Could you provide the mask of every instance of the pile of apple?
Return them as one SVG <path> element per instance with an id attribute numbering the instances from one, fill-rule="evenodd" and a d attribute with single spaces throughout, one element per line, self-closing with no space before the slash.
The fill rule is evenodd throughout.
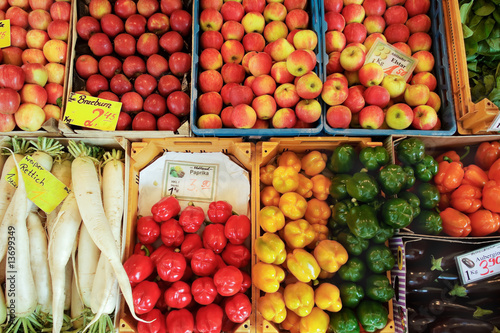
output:
<path id="1" fill-rule="evenodd" d="M 197 109 L 198 115 L 197 124 L 200 129 L 213 128 L 280 128 L 311 127 L 321 117 L 321 105 L 316 99 L 322 92 L 322 81 L 313 71 L 317 61 L 314 51 L 317 45 L 317 34 L 310 29 L 309 15 L 306 10 L 307 0 L 286 0 L 282 1 L 250 0 L 235 1 L 211 0 L 199 0 L 200 12 L 199 22 L 202 33 L 200 37 L 200 53 L 199 60 L 200 72 L 197 83 L 198 92 Z"/>
<path id="2" fill-rule="evenodd" d="M 118 0 L 112 4 L 109 0 L 91 0 L 88 7 L 90 16 L 83 16 L 77 21 L 76 29 L 79 37 L 87 43 L 92 54 L 79 55 L 75 62 L 75 69 L 79 76 L 85 80 L 85 91 L 78 92 L 109 100 L 122 102 L 122 106 L 116 130 L 163 130 L 176 131 L 190 111 L 190 96 L 182 90 L 181 81 L 186 80 L 191 68 L 191 57 L 184 42 L 191 36 L 192 15 L 183 8 L 182 0 Z"/>
<path id="3" fill-rule="evenodd" d="M 327 124 L 333 128 L 361 127 L 367 129 L 389 128 L 396 129 L 405 129 L 411 126 L 416 129 L 424 130 L 439 129 L 441 124 L 437 113 L 441 106 L 440 98 L 434 91 L 437 85 L 437 80 L 431 72 L 434 66 L 434 58 L 431 52 L 432 39 L 428 33 L 431 27 L 431 19 L 426 15 L 430 7 L 430 0 L 324 0 L 325 8 L 325 19 L 328 28 L 325 37 L 325 43 L 328 60 L 326 67 L 327 75 L 322 94 L 323 101 L 330 106 L 326 115 Z M 385 75 L 381 66 L 375 63 L 364 64 L 366 55 L 377 39 L 381 39 L 408 55 L 418 60 L 417 66 L 406 83 L 402 76 L 394 74 Z"/>
<path id="4" fill-rule="evenodd" d="M 27 131 L 38 131 L 44 122 L 50 118 L 60 119 L 60 110 L 65 74 L 65 64 L 67 56 L 67 45 L 71 7 L 69 2 L 49 0 L 0 0 L 0 20 L 10 20 L 11 30 L 11 46 L 0 49 L 0 132 L 13 131 L 17 126 L 21 129 Z"/>

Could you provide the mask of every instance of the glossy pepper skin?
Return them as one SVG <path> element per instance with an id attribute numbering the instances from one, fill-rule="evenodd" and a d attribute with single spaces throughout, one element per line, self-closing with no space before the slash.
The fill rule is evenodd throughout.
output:
<path id="1" fill-rule="evenodd" d="M 179 220 L 179 224 L 182 228 L 184 232 L 189 233 L 194 233 L 198 231 L 203 223 L 205 218 L 205 214 L 202 208 L 197 206 L 189 205 L 182 211 Z"/>
<path id="2" fill-rule="evenodd" d="M 293 167 L 289 166 L 280 166 L 274 170 L 272 184 L 275 189 L 280 193 L 294 192 L 298 188 L 299 184 L 299 179 L 298 172 Z"/>
<path id="3" fill-rule="evenodd" d="M 280 323 L 284 321 L 287 316 L 287 312 L 283 295 L 279 292 L 275 292 L 271 293 L 267 293 L 259 299 L 258 305 L 258 310 L 266 320 L 271 321 L 276 323 Z"/>
<path id="4" fill-rule="evenodd" d="M 161 290 L 155 282 L 143 281 L 134 287 L 132 293 L 135 313 L 141 315 L 150 312 L 155 306 L 157 302 L 161 295 Z"/>
<path id="5" fill-rule="evenodd" d="M 299 317 L 304 317 L 311 313 L 312 309 L 314 306 L 314 291 L 312 287 L 305 283 L 301 282 L 297 282 L 292 284 L 289 284 L 285 287 L 283 295 L 287 309 L 288 309 L 296 313 Z"/>
<path id="6" fill-rule="evenodd" d="M 190 285 L 185 282 L 181 281 L 177 281 L 172 284 L 165 292 L 164 296 L 167 306 L 172 308 L 179 309 L 187 307 L 191 303 L 192 297 Z"/>
<path id="7" fill-rule="evenodd" d="M 495 141 L 491 142 L 484 142 L 480 144 L 476 152 L 475 158 L 475 162 L 480 168 L 484 170 L 488 170 L 496 160 L 500 158 L 500 143 Z"/>
<path id="8" fill-rule="evenodd" d="M 191 268 L 194 274 L 198 276 L 210 276 L 214 273 L 217 268 L 217 261 L 215 253 L 210 249 L 200 248 L 194 252 L 191 261 Z"/>
<path id="9" fill-rule="evenodd" d="M 305 219 L 299 219 L 301 220 L 291 221 L 286 224 L 284 230 L 284 239 L 286 243 L 290 248 L 294 249 L 299 248 L 303 248 L 310 244 L 314 240 L 315 236 L 315 232 L 311 224 L 309 224 Z"/>
<path id="10" fill-rule="evenodd" d="M 281 267 L 275 265 L 259 262 L 252 267 L 252 280 L 254 285 L 259 289 L 267 293 L 274 293 L 278 291 L 280 284 L 285 278 L 285 273 Z"/>
<path id="11" fill-rule="evenodd" d="M 321 269 L 314 256 L 305 250 L 301 249 L 296 249 L 292 253 L 287 254 L 287 267 L 290 272 L 300 281 L 306 283 L 312 280 L 316 280 L 318 277 Z"/>
<path id="12" fill-rule="evenodd" d="M 304 197 L 305 198 L 311 198 L 313 195 L 313 187 L 314 185 L 312 180 L 306 176 L 302 175 L 304 174 L 299 174 L 299 185 L 295 192 Z"/>
<path id="13" fill-rule="evenodd" d="M 225 247 L 227 243 L 227 239 L 224 232 L 225 228 L 223 224 L 211 224 L 206 226 L 202 233 L 202 237 L 203 243 L 205 248 L 213 250 L 217 254 L 222 252 Z"/>
<path id="14" fill-rule="evenodd" d="M 389 162 L 389 155 L 387 151 L 384 147 L 365 147 L 360 151 L 359 156 L 360 161 L 367 170 L 372 171 L 378 170 Z"/>
<path id="15" fill-rule="evenodd" d="M 423 234 L 436 235 L 440 234 L 443 230 L 443 222 L 440 216 L 437 212 L 426 210 L 422 210 L 420 214 L 414 220 L 411 225 L 411 228 L 414 232 Z"/>
<path id="16" fill-rule="evenodd" d="M 349 212 L 352 207 L 354 207 L 354 203 L 350 200 L 346 199 L 347 200 L 338 201 L 332 208 L 332 215 L 329 223 L 331 228 L 334 229 L 336 225 L 343 226 L 347 225 L 347 219 Z M 334 224 L 330 221 L 333 220 Z"/>
<path id="17" fill-rule="evenodd" d="M 215 299 L 218 294 L 217 289 L 211 277 L 201 277 L 194 280 L 191 286 L 191 291 L 194 299 L 198 304 L 205 305 L 211 304 Z"/>
<path id="18" fill-rule="evenodd" d="M 203 333 L 217 333 L 221 332 L 222 323 L 223 315 L 223 310 L 219 305 L 215 304 L 211 304 L 199 308 L 196 314 L 196 327 L 198 332 Z"/>
<path id="19" fill-rule="evenodd" d="M 305 174 L 309 176 L 314 176 L 321 173 L 325 169 L 326 165 L 327 157 L 326 155 L 318 151 L 313 151 L 305 155 L 301 160 L 301 167 Z"/>
<path id="20" fill-rule="evenodd" d="M 340 292 L 337 286 L 330 283 L 321 283 L 317 289 L 315 290 L 314 301 L 317 307 L 321 308 L 320 309 L 332 312 L 339 312 L 342 308 L 342 301 L 340 297 Z"/>
<path id="21" fill-rule="evenodd" d="M 403 189 L 409 189 L 413 187 L 415 185 L 416 181 L 415 173 L 414 169 L 410 166 L 403 166 L 403 171 L 405 172 L 406 176 L 406 181 L 403 187 Z"/>
<path id="22" fill-rule="evenodd" d="M 180 205 L 177 199 L 172 196 L 163 198 L 152 206 L 151 211 L 154 220 L 159 223 L 160 222 L 166 221 L 177 216 L 180 213 L 181 209 Z"/>
<path id="23" fill-rule="evenodd" d="M 282 229 L 285 225 L 285 216 L 279 208 L 275 206 L 268 206 L 261 209 L 258 216 L 260 226 L 263 230 L 267 232 L 274 233 Z"/>
<path id="24" fill-rule="evenodd" d="M 300 323 L 301 317 L 300 317 L 292 311 L 288 311 L 285 319 L 281 324 L 280 326 L 291 333 L 299 333 L 300 331 Z"/>
<path id="25" fill-rule="evenodd" d="M 328 314 L 318 307 L 314 307 L 309 315 L 301 319 L 300 324 L 300 333 L 326 333 L 328 328 L 329 318 Z"/>
<path id="26" fill-rule="evenodd" d="M 443 211 L 439 213 L 442 220 L 443 232 L 448 235 L 454 237 L 465 237 L 469 235 L 471 231 L 471 222 L 468 216 L 457 210 L 452 208 L 448 208 Z"/>
<path id="27" fill-rule="evenodd" d="M 237 294 L 229 298 L 225 303 L 225 312 L 230 321 L 237 323 L 242 323 L 246 321 L 249 317 L 252 309 L 252 305 L 249 299 L 245 294 L 241 293 L 237 293 Z"/>
<path id="28" fill-rule="evenodd" d="M 185 272 L 186 268 L 186 261 L 183 255 L 172 251 L 165 255 L 160 258 L 156 266 L 158 274 L 163 281 L 172 282 L 179 281 L 183 276 Z"/>
<path id="29" fill-rule="evenodd" d="M 457 162 L 449 162 L 445 160 L 439 164 L 438 168 L 438 172 L 434 178 L 434 181 L 440 193 L 445 193 L 450 192 L 454 190 L 459 187 L 463 179 L 464 175 L 464 171 L 461 165 Z"/>
<path id="30" fill-rule="evenodd" d="M 413 218 L 414 218 L 419 215 L 421 210 L 420 207 L 420 200 L 416 194 L 411 192 L 405 191 L 398 193 L 398 198 L 406 200 L 409 203 L 413 210 Z"/>
<path id="31" fill-rule="evenodd" d="M 138 333 L 167 333 L 166 321 L 164 316 L 159 309 L 154 309 L 149 312 L 143 315 L 138 316 L 147 322 L 138 321 L 137 325 L 137 329 Z"/>
<path id="32" fill-rule="evenodd" d="M 326 225 L 331 215 L 331 209 L 326 201 L 320 200 L 313 198 L 307 202 L 307 208 L 304 217 L 310 224 L 317 224 Z"/>
<path id="33" fill-rule="evenodd" d="M 398 159 L 403 163 L 407 165 L 412 165 L 416 164 L 421 161 L 424 157 L 425 153 L 425 147 L 423 143 L 420 139 L 414 138 L 410 138 L 402 141 L 396 146 L 396 151 Z"/>
<path id="34" fill-rule="evenodd" d="M 307 209 L 307 201 L 301 196 L 297 193 L 293 192 L 288 192 L 281 196 L 279 204 L 279 208 L 282 212 L 284 216 L 292 220 L 297 220 L 303 218 Z"/>
<path id="35" fill-rule="evenodd" d="M 500 218 L 499 214 L 492 212 L 488 210 L 481 209 L 473 213 L 468 215 L 471 222 L 471 231 L 470 235 L 476 237 L 486 236 L 498 231 L 500 226 Z"/>
<path id="36" fill-rule="evenodd" d="M 482 194 L 482 203 L 484 208 L 496 213 L 500 213 L 500 183 L 492 180 L 486 183 L 483 189 Z"/>
<path id="37" fill-rule="evenodd" d="M 448 151 L 439 155 L 436 159 L 437 162 L 440 163 L 446 160 L 452 160 L 449 162 L 457 162 L 461 164 L 463 166 L 463 162 L 459 162 L 466 157 L 470 152 L 470 147 L 466 145 L 465 149 L 465 153 L 461 156 L 456 152 L 458 151 L 452 150 Z"/>
<path id="38" fill-rule="evenodd" d="M 273 177 L 274 170 L 277 168 L 276 166 L 272 164 L 269 164 L 265 166 L 260 168 L 260 180 L 263 184 L 268 185 L 272 185 Z"/>
<path id="39" fill-rule="evenodd" d="M 377 180 L 380 185 L 381 190 L 387 195 L 393 195 L 397 194 L 402 190 L 406 183 L 406 178 L 407 176 L 403 169 L 400 165 L 390 164 L 380 170 L 378 175 Z"/>
<path id="40" fill-rule="evenodd" d="M 329 159 L 327 164 L 327 168 L 331 171 L 336 174 L 345 173 L 351 173 L 354 167 L 357 158 L 357 154 L 353 147 L 348 145 L 340 145 L 334 149 L 332 155 Z"/>
<path id="41" fill-rule="evenodd" d="M 434 209 L 438 204 L 440 200 L 440 192 L 439 188 L 434 185 L 427 183 L 421 183 L 417 188 L 416 193 L 420 201 L 420 205 L 421 209 Z"/>
<path id="42" fill-rule="evenodd" d="M 192 259 L 195 252 L 200 249 L 203 248 L 203 243 L 201 237 L 197 234 L 187 234 L 184 239 L 183 243 L 181 244 L 180 253 L 183 254 L 187 261 L 187 262 L 191 262 Z"/>
<path id="43" fill-rule="evenodd" d="M 356 256 L 360 255 L 363 251 L 367 249 L 369 245 L 369 241 L 360 237 L 358 237 L 352 233 L 349 229 L 343 229 L 337 236 L 337 241 L 345 248 L 348 253 Z"/>
<path id="44" fill-rule="evenodd" d="M 337 174 L 339 175 L 335 175 L 331 180 L 331 183 L 329 191 L 331 196 L 335 199 L 338 200 L 343 200 L 349 197 L 349 194 L 347 193 L 346 184 L 347 180 L 351 178 L 352 176 L 348 174 Z"/>
<path id="45" fill-rule="evenodd" d="M 334 313 L 330 316 L 329 328 L 331 332 L 340 333 L 360 333 L 360 328 L 354 311 L 348 308 L 343 308 L 340 312 Z"/>
<path id="46" fill-rule="evenodd" d="M 175 248 L 171 247 L 168 247 L 163 244 L 161 245 L 151 253 L 150 257 L 156 268 L 156 266 L 161 258 L 167 253 L 175 252 L 174 251 Z"/>
<path id="47" fill-rule="evenodd" d="M 370 275 L 367 279 L 365 288 L 366 292 L 366 296 L 375 301 L 384 302 L 388 302 L 394 295 L 394 290 L 389 280 L 386 275 Z"/>
<path id="48" fill-rule="evenodd" d="M 368 205 L 362 205 L 360 206 L 355 206 L 350 209 L 347 218 L 347 224 L 351 232 L 358 237 L 365 239 L 370 239 L 374 237 L 379 230 L 379 225 L 376 212 L 374 208 Z"/>
<path id="49" fill-rule="evenodd" d="M 348 260 L 346 264 L 341 267 L 338 272 L 339 277 L 344 281 L 359 282 L 364 276 L 366 271 L 366 267 L 362 260 L 357 257 L 353 257 Z"/>
<path id="50" fill-rule="evenodd" d="M 233 266 L 237 268 L 242 268 L 248 265 L 251 258 L 251 254 L 248 248 L 244 245 L 240 245 L 228 244 L 222 253 L 222 258 L 227 265 Z"/>
<path id="51" fill-rule="evenodd" d="M 193 332 L 195 327 L 194 320 L 192 313 L 185 309 L 179 310 L 173 310 L 168 313 L 166 320 L 167 331 L 170 333 L 186 333 Z"/>
<path id="52" fill-rule="evenodd" d="M 487 173 L 476 165 L 471 164 L 466 167 L 464 167 L 464 177 L 462 181 L 462 185 L 470 185 L 481 188 L 481 190 L 489 179 Z"/>
<path id="53" fill-rule="evenodd" d="M 411 205 L 405 200 L 400 198 L 393 198 L 387 200 L 382 207 L 381 212 L 383 222 L 394 228 L 404 228 L 408 226 L 412 222 L 413 218 L 413 209 Z"/>
<path id="54" fill-rule="evenodd" d="M 462 185 L 452 192 L 451 196 L 450 205 L 457 210 L 461 212 L 468 213 L 473 213 L 479 209 L 482 205 L 482 199 L 481 201 L 482 192 L 480 188 L 470 185 Z"/>
<path id="55" fill-rule="evenodd" d="M 380 244 L 384 243 L 390 238 L 394 235 L 394 228 L 391 226 L 383 222 L 379 222 L 379 230 L 371 240 L 372 242 L 376 244 Z"/>
<path id="56" fill-rule="evenodd" d="M 328 238 L 330 234 L 329 228 L 325 225 L 317 224 L 313 224 L 312 226 L 315 233 L 314 241 L 310 243 L 307 247 L 307 248 L 312 249 L 314 249 L 317 244 L 322 241 L 328 239 Z"/>
<path id="57" fill-rule="evenodd" d="M 254 245 L 255 252 L 257 256 L 262 262 L 270 264 L 280 265 L 285 261 L 286 257 L 285 245 L 279 236 L 273 233 L 265 233 L 256 239 Z"/>
<path id="58" fill-rule="evenodd" d="M 139 283 L 143 281 L 151 275 L 155 267 L 153 262 L 151 258 L 143 255 L 135 254 L 127 259 L 123 265 L 128 277 L 131 284 L 133 285 Z"/>
<path id="59" fill-rule="evenodd" d="M 348 254 L 345 248 L 339 242 L 332 240 L 323 240 L 317 244 L 314 250 L 314 256 L 318 263 L 321 269 L 327 272 L 332 273 L 337 272 L 340 267 L 346 263 L 348 259 Z"/>
<path id="60" fill-rule="evenodd" d="M 251 224 L 250 220 L 247 216 L 243 215 L 233 215 L 226 221 L 224 232 L 225 236 L 231 244 L 243 244 L 246 239 L 250 234 L 251 230 Z"/>
<path id="61" fill-rule="evenodd" d="M 207 211 L 207 215 L 211 223 L 220 223 L 224 224 L 232 215 L 232 205 L 225 201 L 213 201 L 215 202 L 211 202 Z"/>
<path id="62" fill-rule="evenodd" d="M 174 219 L 170 219 L 162 223 L 161 228 L 161 239 L 163 243 L 167 246 L 171 246 L 176 247 L 181 245 L 184 240 L 184 232 L 178 221 Z"/>
<path id="63" fill-rule="evenodd" d="M 301 170 L 301 161 L 299 157 L 297 156 L 295 152 L 291 151 L 284 151 L 278 158 L 277 163 L 278 161 L 278 166 L 283 166 L 292 167 L 296 170 L 294 171 L 300 172 Z"/>
<path id="64" fill-rule="evenodd" d="M 358 305 L 365 295 L 363 287 L 353 282 L 345 282 L 340 285 L 340 295 L 342 302 L 345 307 L 354 308 Z"/>
<path id="65" fill-rule="evenodd" d="M 265 206 L 278 206 L 279 203 L 280 193 L 276 191 L 273 186 L 265 186 L 260 193 L 260 197 L 261 203 Z M 311 189 L 312 187 L 312 181 L 311 183 Z M 311 195 L 312 197 L 312 193 L 311 191 Z"/>
<path id="66" fill-rule="evenodd" d="M 488 178 L 495 181 L 500 182 L 500 161 L 498 160 L 493 163 L 488 171 Z"/>
<path id="67" fill-rule="evenodd" d="M 240 270 L 233 266 L 226 266 L 226 267 L 219 269 L 214 275 L 213 279 L 217 289 L 218 293 L 223 296 L 233 296 L 240 291 L 243 280 L 243 276 Z"/>
<path id="68" fill-rule="evenodd" d="M 417 179 L 423 182 L 427 182 L 431 181 L 433 177 L 437 174 L 438 170 L 438 164 L 434 158 L 432 156 L 428 155 L 424 155 L 424 157 L 420 162 L 415 165 L 414 164 L 415 175 Z"/>
<path id="69" fill-rule="evenodd" d="M 134 247 L 134 251 L 133 254 L 141 255 L 146 256 L 150 256 L 150 255 L 154 250 L 154 249 L 151 245 L 147 245 L 140 243 L 136 243 Z"/>
<path id="70" fill-rule="evenodd" d="M 391 251 L 387 246 L 383 245 L 375 245 L 370 247 L 365 253 L 365 258 L 367 266 L 373 273 L 380 274 L 392 269 L 395 263 L 395 258 Z"/>
<path id="71" fill-rule="evenodd" d="M 374 301 L 370 300 L 364 300 L 359 305 L 356 310 L 357 317 L 364 330 L 368 332 L 373 332 L 378 329 L 383 329 L 387 324 L 388 316 L 388 312 L 386 308 L 379 302 Z"/>
<path id="72" fill-rule="evenodd" d="M 137 221 L 136 234 L 137 232 L 137 237 L 140 242 L 144 244 L 153 244 L 159 238 L 160 234 L 160 227 L 157 223 L 152 216 L 146 216 L 141 218 Z"/>
<path id="73" fill-rule="evenodd" d="M 314 176 L 310 179 L 313 183 L 313 187 L 312 189 L 313 195 L 316 199 L 321 200 L 325 200 L 328 198 L 329 194 L 329 189 L 331 185 L 331 180 L 327 177 L 321 174 Z"/>
<path id="74" fill-rule="evenodd" d="M 374 177 L 365 172 L 359 172 L 354 174 L 351 178 L 347 180 L 346 185 L 346 189 L 349 195 L 359 201 L 365 203 L 373 201 L 379 193 L 380 189 Z"/>

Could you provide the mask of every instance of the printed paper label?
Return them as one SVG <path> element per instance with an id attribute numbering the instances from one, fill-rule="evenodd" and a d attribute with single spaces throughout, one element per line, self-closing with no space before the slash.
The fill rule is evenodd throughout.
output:
<path id="1" fill-rule="evenodd" d="M 496 132 L 500 131 L 500 112 L 494 119 L 491 124 L 487 130 L 487 131 L 492 132 Z"/>
<path id="2" fill-rule="evenodd" d="M 166 161 L 166 175 L 165 184 L 163 190 L 163 196 L 174 195 L 180 200 L 201 201 L 213 201 L 216 193 L 216 187 L 218 176 L 218 165 L 212 164 L 206 164 L 182 162 Z"/>
<path id="3" fill-rule="evenodd" d="M 377 63 L 383 68 L 385 75 L 393 74 L 402 76 L 406 80 L 410 77 L 418 62 L 418 60 L 407 55 L 391 45 L 379 39 L 377 39 L 366 56 L 365 64 L 370 63 Z"/>
<path id="4" fill-rule="evenodd" d="M 115 131 L 122 103 L 85 95 L 77 94 L 72 92 L 69 96 L 65 114 L 64 113 L 63 121 L 69 124 L 106 131 Z"/>
<path id="5" fill-rule="evenodd" d="M 10 20 L 0 20 L 0 48 L 8 47 L 11 46 L 11 41 L 10 24 Z"/>
<path id="6" fill-rule="evenodd" d="M 474 251 L 472 251 L 455 257 L 456 264 L 461 278 L 462 284 L 466 284 L 477 281 L 489 278 L 500 273 L 500 242 Z"/>

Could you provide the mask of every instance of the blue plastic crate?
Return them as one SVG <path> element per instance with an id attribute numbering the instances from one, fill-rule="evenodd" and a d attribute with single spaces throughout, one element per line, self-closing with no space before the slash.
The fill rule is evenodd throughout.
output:
<path id="1" fill-rule="evenodd" d="M 198 114 L 197 107 L 197 101 L 199 94 L 197 87 L 197 81 L 200 72 L 198 66 L 200 51 L 199 40 L 202 33 L 199 23 L 200 8 L 199 7 L 199 0 L 195 0 L 193 11 L 193 38 L 192 42 L 193 48 L 192 58 L 191 85 L 191 110 L 190 115 L 191 129 L 194 134 L 198 136 L 239 137 L 266 138 L 276 136 L 317 136 L 322 132 L 324 120 L 324 112 L 313 128 L 267 129 L 238 129 L 232 128 L 210 129 L 200 129 L 197 125 Z M 322 31 L 321 24 L 324 20 L 319 13 L 318 0 L 308 0 L 311 30 L 314 30 L 318 35 L 318 45 L 316 49 L 317 59 L 318 64 L 314 70 L 324 82 L 322 63 L 323 59 L 323 45 L 321 35 Z"/>
<path id="2" fill-rule="evenodd" d="M 431 1 L 431 6 L 428 15 L 432 22 L 430 35 L 432 39 L 432 52 L 435 59 L 434 73 L 437 80 L 437 87 L 435 92 L 439 95 L 442 104 L 438 115 L 441 121 L 441 130 L 428 130 L 406 129 L 402 130 L 390 129 L 365 129 L 359 128 L 337 129 L 333 128 L 326 123 L 326 112 L 329 106 L 322 101 L 323 105 L 323 116 L 325 117 L 324 130 L 326 134 L 344 136 L 380 136 L 397 135 L 420 136 L 426 135 L 435 136 L 450 136 L 454 134 L 457 128 L 452 91 L 446 40 L 445 25 L 443 13 L 443 5 L 442 0 Z M 328 56 L 326 53 L 325 34 L 327 30 L 327 26 L 324 17 L 325 12 L 323 0 L 319 0 L 319 8 L 322 20 L 322 36 L 321 41 L 323 44 L 323 71 L 326 80 L 326 66 L 328 62 Z"/>

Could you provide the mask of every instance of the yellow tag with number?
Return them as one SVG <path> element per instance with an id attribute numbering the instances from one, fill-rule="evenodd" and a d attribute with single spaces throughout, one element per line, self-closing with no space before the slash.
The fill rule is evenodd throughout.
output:
<path id="1" fill-rule="evenodd" d="M 96 97 L 78 94 L 72 92 L 69 96 L 65 114 L 64 113 L 63 121 L 69 124 L 106 131 L 115 131 L 122 103 L 103 99 Z"/>
<path id="2" fill-rule="evenodd" d="M 11 46 L 11 41 L 10 24 L 10 20 L 0 20 L 0 48 L 8 47 Z"/>
<path id="3" fill-rule="evenodd" d="M 30 156 L 25 156 L 19 163 L 19 167 L 23 177 L 28 198 L 41 209 L 48 214 L 54 210 L 66 197 L 70 191 L 68 187 L 67 187 L 53 175 L 43 167 Z M 17 188 L 18 182 L 17 168 L 14 168 L 5 176 L 8 183 Z"/>

